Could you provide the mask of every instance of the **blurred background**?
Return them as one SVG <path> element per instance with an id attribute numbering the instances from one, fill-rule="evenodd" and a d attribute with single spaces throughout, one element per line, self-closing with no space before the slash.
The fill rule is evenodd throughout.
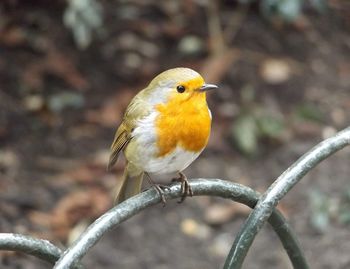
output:
<path id="1" fill-rule="evenodd" d="M 212 134 L 207 150 L 185 171 L 188 177 L 220 178 L 244 184 L 262 192 L 290 165 L 315 144 L 350 124 L 350 2 L 346 0 L 267 0 L 207 1 L 203 0 L 155 1 L 59 0 L 55 1 L 33 0 L 3 0 L 0 4 L 0 231 L 26 234 L 50 240 L 60 246 L 68 245 L 94 220 L 111 207 L 115 188 L 123 169 L 123 161 L 109 174 L 106 170 L 110 145 L 125 108 L 133 96 L 161 71 L 178 66 L 190 67 L 202 73 L 208 83 L 217 83 L 221 88 L 207 96 L 213 116 Z M 87 268 L 221 268 L 235 235 L 249 212 L 245 206 L 215 198 L 197 197 L 188 199 L 181 205 L 169 200 L 165 208 L 159 205 L 143 212 L 115 229 L 102 239 L 83 260 Z M 296 230 L 312 268 L 350 268 L 350 180 L 350 149 L 345 149 L 322 163 L 302 180 L 278 206 Z M 244 268 L 291 268 L 287 257 L 273 231 L 267 225 L 257 238 L 246 260 Z M 10 252 L 0 252 L 0 268 L 52 268 L 47 264 L 34 258 Z M 160 182 L 169 182 L 170 177 L 154 178 Z"/>

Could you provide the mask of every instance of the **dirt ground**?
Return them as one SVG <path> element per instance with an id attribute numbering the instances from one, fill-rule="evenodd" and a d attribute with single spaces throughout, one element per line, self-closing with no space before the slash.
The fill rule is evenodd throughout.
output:
<path id="1" fill-rule="evenodd" d="M 65 1 L 56 1 L 48 6 L 46 1 L 4 1 L 0 6 L 0 231 L 26 234 L 50 240 L 61 247 L 71 242 L 95 219 L 111 207 L 115 188 L 123 168 L 123 161 L 110 173 L 106 172 L 110 144 L 123 112 L 131 97 L 160 71 L 177 66 L 188 66 L 200 71 L 209 83 L 217 83 L 221 88 L 208 96 L 213 116 L 212 135 L 207 149 L 185 172 L 189 178 L 218 178 L 241 183 L 262 192 L 294 161 L 318 142 L 350 124 L 350 23 L 345 9 L 339 8 L 339 1 L 331 1 L 332 7 L 322 15 L 309 9 L 291 25 L 277 21 L 269 22 L 260 15 L 255 5 L 245 8 L 229 1 L 219 6 L 218 10 L 187 1 L 176 4 L 132 1 L 101 2 L 103 9 L 103 24 L 87 49 L 78 49 L 71 32 L 63 23 L 62 16 L 67 7 Z M 249 212 L 248 208 L 216 198 L 195 197 L 179 205 L 174 201 L 148 209 L 108 233 L 88 254 L 83 261 L 87 268 L 185 268 L 221 268 L 235 235 Z M 296 231 L 311 267 L 319 269 L 350 269 L 350 182 L 350 148 L 341 151 L 325 161 L 306 176 L 278 205 Z M 266 226 L 256 239 L 243 268 L 292 268 L 272 228 Z M 1 252 L 0 268 L 51 268 L 49 264 L 25 255 Z M 270 129 L 256 134 L 247 127 L 251 122 Z M 219 14 L 223 28 L 215 28 L 215 17 Z M 170 175 L 156 179 L 161 182 L 168 182 Z M 263 115 L 269 120 L 267 125 L 261 120 Z"/>

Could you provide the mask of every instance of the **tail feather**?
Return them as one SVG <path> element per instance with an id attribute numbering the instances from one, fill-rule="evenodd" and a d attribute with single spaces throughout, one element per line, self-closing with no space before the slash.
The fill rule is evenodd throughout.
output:
<path id="1" fill-rule="evenodd" d="M 142 171 L 135 170 L 129 163 L 125 168 L 122 180 L 121 188 L 120 188 L 115 200 L 115 205 L 116 205 L 133 196 L 141 192 L 142 180 L 143 180 L 144 172 Z"/>

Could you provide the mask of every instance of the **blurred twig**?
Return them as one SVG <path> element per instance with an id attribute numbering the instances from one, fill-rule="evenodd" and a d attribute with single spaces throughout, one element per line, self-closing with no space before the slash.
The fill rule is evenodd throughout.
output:
<path id="1" fill-rule="evenodd" d="M 229 43 L 233 40 L 240 29 L 248 13 L 250 6 L 248 2 L 247 4 L 244 4 L 238 5 L 237 9 L 233 12 L 224 31 L 223 35 L 226 42 Z"/>
<path id="2" fill-rule="evenodd" d="M 212 54 L 216 55 L 219 54 L 223 53 L 227 48 L 225 40 L 220 21 L 220 18 L 218 6 L 218 2 L 215 0 L 211 1 L 209 1 L 207 8 L 208 26 L 209 30 L 209 34 L 211 45 Z"/>
<path id="3" fill-rule="evenodd" d="M 207 12 L 209 33 L 209 38 L 210 38 L 212 54 L 215 55 L 222 54 L 229 49 L 229 43 L 233 40 L 235 36 L 238 32 L 241 27 L 244 20 L 245 19 L 249 9 L 249 4 L 244 4 L 238 5 L 237 9 L 230 15 L 229 20 L 224 30 L 220 20 L 220 13 L 218 3 L 218 1 L 213 1 L 209 1 L 207 8 Z"/>

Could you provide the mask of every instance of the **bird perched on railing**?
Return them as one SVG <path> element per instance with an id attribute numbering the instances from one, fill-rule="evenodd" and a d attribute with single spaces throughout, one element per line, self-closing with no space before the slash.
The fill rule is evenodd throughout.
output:
<path id="1" fill-rule="evenodd" d="M 206 91 L 217 88 L 217 85 L 206 84 L 201 75 L 189 68 L 175 68 L 166 71 L 155 77 L 146 88 L 139 92 L 132 100 L 127 108 L 122 121 L 116 132 L 114 140 L 111 146 L 111 153 L 108 168 L 109 169 L 115 164 L 121 151 L 123 151 L 127 161 L 120 190 L 117 195 L 116 204 L 140 192 L 144 174 L 159 193 L 164 204 L 165 200 L 163 193 L 164 186 L 154 183 L 148 173 L 163 174 L 178 172 L 180 176 L 173 180 L 181 182 L 182 202 L 188 195 L 192 196 L 192 191 L 187 179 L 182 171 L 190 165 L 200 154 L 208 143 L 211 127 L 211 113 L 206 102 Z"/>

